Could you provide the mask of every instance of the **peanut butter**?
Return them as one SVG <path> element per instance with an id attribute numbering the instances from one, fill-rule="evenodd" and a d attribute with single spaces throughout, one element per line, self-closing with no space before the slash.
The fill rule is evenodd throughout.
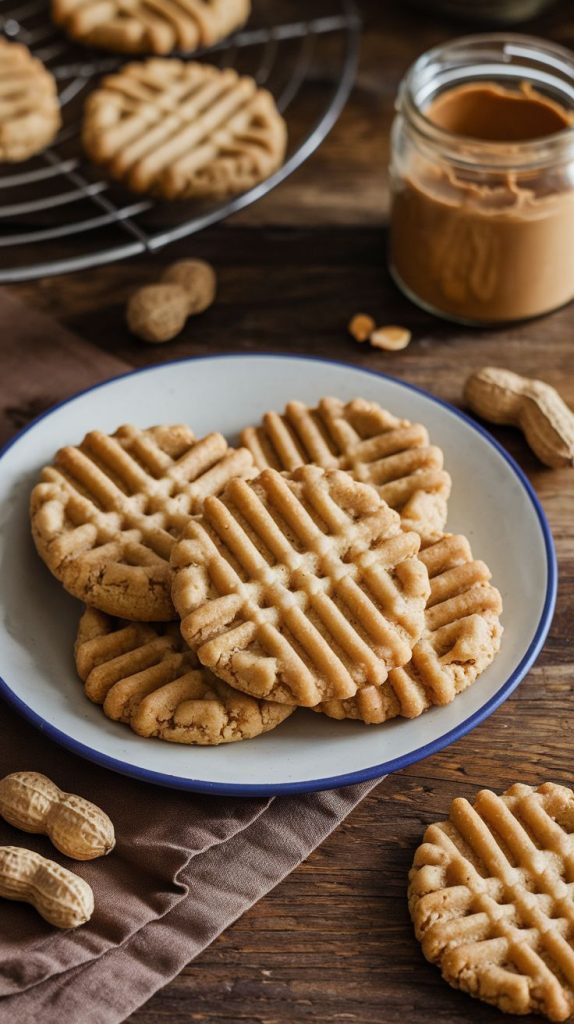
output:
<path id="1" fill-rule="evenodd" d="M 455 87 L 440 94 L 424 111 L 427 119 L 459 140 L 458 154 L 465 157 L 465 139 L 469 140 L 468 154 L 475 153 L 477 140 L 486 144 L 484 160 L 474 166 L 471 159 L 444 160 L 414 146 L 398 179 L 396 174 L 391 230 L 391 255 L 394 272 L 409 294 L 434 311 L 465 321 L 491 323 L 521 319 L 546 313 L 574 298 L 574 169 L 571 163 L 532 163 L 526 168 L 515 160 L 522 147 L 573 127 L 573 116 L 566 108 L 524 83 L 515 90 L 485 81 Z M 488 162 L 488 151 L 497 158 Z"/>

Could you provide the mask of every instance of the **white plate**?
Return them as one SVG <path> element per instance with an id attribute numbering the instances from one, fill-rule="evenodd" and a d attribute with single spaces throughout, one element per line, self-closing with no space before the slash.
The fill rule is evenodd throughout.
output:
<path id="1" fill-rule="evenodd" d="M 192 790 L 248 796 L 324 789 L 370 779 L 414 762 L 442 748 L 480 723 L 511 693 L 533 663 L 548 632 L 555 601 L 556 569 L 551 535 L 539 503 L 520 469 L 487 433 L 450 406 L 397 380 L 332 362 L 297 357 L 240 355 L 180 361 L 139 371 L 95 387 L 51 410 L 21 433 L 0 455 L 0 610 L 0 691 L 24 716 L 58 742 L 82 756 L 120 772 L 155 783 Z M 212 748 L 186 747 L 138 737 L 125 726 L 110 721 L 84 697 L 71 657 L 80 605 L 66 594 L 35 554 L 28 527 L 28 496 L 39 470 L 61 445 L 77 442 L 94 426 L 109 432 L 128 420 L 144 427 L 155 423 L 188 422 L 199 435 L 217 429 L 233 440 L 242 426 L 257 422 L 264 410 L 281 409 L 291 397 L 311 402 L 328 393 L 346 399 L 359 396 L 377 401 L 397 415 L 426 424 L 434 442 L 442 447 L 453 480 L 448 529 L 468 535 L 475 555 L 488 562 L 504 602 L 504 635 L 500 654 L 480 679 L 449 706 L 434 709 L 412 721 L 398 719 L 379 727 L 335 720 L 300 710 L 276 730 L 253 741 Z"/>

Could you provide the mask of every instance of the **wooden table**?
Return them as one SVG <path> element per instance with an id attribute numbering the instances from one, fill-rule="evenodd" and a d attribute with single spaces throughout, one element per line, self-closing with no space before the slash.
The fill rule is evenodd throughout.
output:
<path id="1" fill-rule="evenodd" d="M 200 353 L 261 350 L 319 354 L 392 373 L 459 405 L 465 374 L 483 364 L 500 364 L 558 385 L 567 401 L 574 405 L 574 305 L 542 320 L 501 331 L 470 331 L 438 321 L 411 306 L 392 286 L 385 267 L 386 163 L 393 101 L 401 75 L 416 54 L 466 27 L 409 11 L 405 2 L 362 0 L 367 26 L 357 87 L 344 115 L 321 150 L 274 194 L 236 218 L 158 256 L 14 288 L 15 295 L 50 312 L 91 341 L 114 352 L 134 366 Z M 451 1023 L 502 1021 L 500 1013 L 451 990 L 423 958 L 414 939 L 405 901 L 406 875 L 425 824 L 445 815 L 454 795 L 472 797 L 481 786 L 501 790 L 514 781 L 537 784 L 548 778 L 572 785 L 574 578 L 574 472 L 544 470 L 514 431 L 501 430 L 496 433 L 528 473 L 542 500 L 556 538 L 561 576 L 556 618 L 543 654 L 513 697 L 479 728 L 446 751 L 387 779 L 311 858 L 231 928 L 173 982 L 130 1018 L 131 1024 L 240 1024 L 283 1024 L 306 1021 L 351 1024 L 442 1021 Z M 133 285 L 153 278 L 167 261 L 190 253 L 212 260 L 220 275 L 220 294 L 216 305 L 169 346 L 150 348 L 131 339 L 123 325 L 123 304 Z M 406 352 L 392 355 L 358 346 L 345 334 L 348 318 L 358 310 L 370 311 L 379 322 L 404 324 L 413 330 L 414 341 Z M 574 18 L 566 1 L 528 29 L 569 44 L 574 42 Z"/>

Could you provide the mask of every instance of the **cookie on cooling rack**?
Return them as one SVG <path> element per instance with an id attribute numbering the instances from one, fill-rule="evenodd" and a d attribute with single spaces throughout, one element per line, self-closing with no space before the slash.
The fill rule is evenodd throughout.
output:
<path id="1" fill-rule="evenodd" d="M 502 610 L 502 600 L 499 592 L 490 582 L 490 571 L 483 561 L 474 560 L 469 543 L 464 536 L 446 535 L 420 552 L 419 558 L 427 566 L 430 582 L 430 593 L 425 612 L 425 631 L 415 646 L 410 663 L 391 671 L 384 685 L 365 687 L 349 700 L 333 700 L 317 706 L 314 710 L 336 719 L 357 719 L 369 724 L 379 724 L 398 716 L 414 718 L 433 705 L 445 705 L 474 682 L 492 662 L 500 647 L 502 628 L 499 617 Z"/>
<path id="2" fill-rule="evenodd" d="M 387 503 L 399 512 L 405 528 L 415 530 L 424 538 L 436 538 L 442 534 L 447 516 L 447 502 L 451 487 L 450 475 L 443 469 L 443 452 L 431 443 L 425 426 L 396 417 L 375 403 L 358 398 L 346 403 L 336 398 L 326 397 L 313 409 L 298 401 L 289 401 L 283 414 L 268 411 L 259 426 L 243 429 L 241 442 L 251 450 L 259 470 L 267 466 L 290 472 L 301 465 L 311 463 L 327 468 L 337 467 L 350 472 L 357 479 L 374 485 Z"/>
<path id="3" fill-rule="evenodd" d="M 187 426 L 160 426 L 146 429 L 125 425 L 111 435 L 92 430 L 79 445 L 61 448 L 51 466 L 45 467 L 31 497 L 31 525 L 36 548 L 49 569 L 72 595 L 112 615 L 143 621 L 168 620 L 177 618 L 170 596 L 169 558 L 172 546 L 191 515 L 199 511 L 206 496 L 219 493 L 233 476 L 254 476 L 253 460 L 247 449 L 230 449 L 221 434 L 213 433 L 198 441 Z"/>
<path id="4" fill-rule="evenodd" d="M 41 62 L 34 58 L 26 46 L 8 41 L 0 36 L 0 162 L 16 162 L 23 161 L 44 149 L 54 139 L 61 125 L 60 109 L 55 79 Z"/>
<path id="5" fill-rule="evenodd" d="M 286 145 L 286 126 L 270 93 L 258 87 L 253 79 L 230 68 L 222 70 L 211 65 L 156 58 L 142 63 L 129 63 L 118 73 L 106 77 L 87 101 L 83 124 L 83 143 L 88 156 L 133 191 L 152 194 L 164 199 L 221 198 L 245 191 L 270 176 L 283 162 Z"/>
<path id="6" fill-rule="evenodd" d="M 409 877 L 409 909 L 425 958 L 438 965 L 446 982 L 510 1014 L 542 1013 L 553 1021 L 566 1021 L 574 1012 L 574 792 L 567 787 L 547 782 L 536 788 L 517 783 L 499 797 L 489 790 L 480 791 L 473 805 L 461 797 L 452 801 L 448 820 L 429 826 L 417 851 Z"/>
<path id="7" fill-rule="evenodd" d="M 96 703 L 103 705 L 104 712 L 110 719 L 128 724 L 140 736 L 157 738 L 181 744 L 212 746 L 254 738 L 275 728 L 295 710 L 292 706 L 255 699 L 233 689 L 200 665 L 183 640 L 175 623 L 136 623 L 112 618 L 92 608 L 86 608 L 80 620 L 75 647 L 76 666 L 87 696 Z"/>
<path id="8" fill-rule="evenodd" d="M 141 53 L 168 54 L 175 51 L 191 52 L 197 49 L 213 45 L 243 25 L 250 13 L 251 0 L 130 0 L 111 0 L 104 4 L 97 0 L 52 0 L 52 18 L 74 39 L 85 44 L 123 53 Z"/>
<path id="9" fill-rule="evenodd" d="M 416 533 L 401 531 L 400 520 L 372 488 L 353 480 L 349 474 L 305 465 L 289 477 L 269 468 L 252 481 L 231 480 L 220 498 L 207 498 L 201 515 L 190 520 L 172 554 L 174 604 L 180 616 L 182 634 L 203 663 L 231 685 L 260 698 L 311 707 L 328 698 L 353 696 L 362 686 L 383 684 L 389 670 L 408 661 L 424 626 L 424 610 L 429 590 L 427 569 L 417 557 L 420 539 Z"/>

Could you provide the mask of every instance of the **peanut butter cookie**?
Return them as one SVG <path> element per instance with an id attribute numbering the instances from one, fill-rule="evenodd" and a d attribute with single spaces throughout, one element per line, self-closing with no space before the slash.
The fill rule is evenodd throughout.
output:
<path id="1" fill-rule="evenodd" d="M 574 792 L 567 787 L 547 782 L 536 788 L 515 783 L 500 797 L 488 790 L 481 791 L 472 805 L 463 797 L 452 801 L 448 819 L 428 827 L 409 875 L 409 908 L 425 957 L 440 967 L 443 977 L 453 986 L 506 1012 L 517 1014 L 541 1013 L 553 1021 L 564 1021 L 574 1013 Z"/>
<path id="2" fill-rule="evenodd" d="M 22 162 L 44 149 L 55 137 L 61 125 L 60 108 L 55 80 L 50 72 L 23 45 L 8 41 L 0 36 L 0 162 Z"/>
<path id="3" fill-rule="evenodd" d="M 212 45 L 240 27 L 248 19 L 252 0 L 108 0 L 107 4 L 98 0 L 52 0 L 52 17 L 73 39 L 88 45 L 122 53 L 142 53 L 168 54 L 175 51 L 190 52 Z"/>
<path id="4" fill-rule="evenodd" d="M 386 502 L 400 513 L 405 528 L 415 530 L 425 539 L 435 539 L 442 534 L 447 517 L 447 502 L 451 487 L 450 475 L 443 469 L 443 454 L 440 448 L 430 444 L 427 429 L 422 425 L 398 418 L 375 403 L 358 398 L 346 403 L 336 398 L 326 397 L 313 409 L 298 401 L 289 401 L 283 414 L 267 412 L 260 426 L 245 428 L 241 435 L 242 443 L 251 450 L 259 470 L 268 466 L 281 470 L 291 471 L 304 464 L 316 464 L 326 468 L 338 467 L 351 473 L 357 479 L 374 485 Z"/>
<path id="5" fill-rule="evenodd" d="M 112 618 L 92 608 L 86 608 L 80 620 L 75 648 L 76 665 L 87 696 L 100 705 L 108 718 L 128 724 L 140 736 L 157 738 L 181 744 L 211 746 L 253 738 L 276 727 L 292 713 L 294 707 L 256 699 L 234 690 L 200 665 L 195 655 L 186 646 L 175 623 L 137 623 Z"/>
<path id="6" fill-rule="evenodd" d="M 177 618 L 170 596 L 169 556 L 173 545 L 190 516 L 199 510 L 207 494 L 217 494 L 234 475 L 254 475 L 252 457 L 246 449 L 231 450 L 222 435 L 215 433 L 198 440 L 187 426 L 161 426 L 143 429 L 127 424 L 110 436 L 98 431 L 89 432 L 79 446 L 64 447 L 56 454 L 53 465 L 46 467 L 31 495 L 31 527 L 37 550 L 51 571 L 72 595 L 112 615 L 143 621 L 168 620 Z"/>
<path id="7" fill-rule="evenodd" d="M 353 480 L 349 473 L 306 465 L 289 476 L 267 469 L 251 482 L 232 480 L 220 498 L 206 498 L 201 515 L 189 522 L 171 556 L 174 577 L 172 596 L 180 617 L 183 636 L 202 662 L 234 687 L 265 699 L 311 707 L 326 699 L 350 697 L 365 685 L 382 685 L 390 669 L 410 661 L 412 649 L 423 631 L 425 606 L 429 591 L 427 569 L 417 557 L 420 541 L 418 534 L 401 530 L 399 516 L 389 508 L 372 487 Z"/>
<path id="8" fill-rule="evenodd" d="M 255 80 L 230 68 L 222 70 L 211 65 L 155 58 L 142 63 L 129 63 L 117 73 L 106 77 L 87 101 L 83 126 L 83 145 L 89 157 L 106 168 L 109 174 L 135 192 L 152 194 L 165 199 L 221 198 L 245 191 L 271 175 L 283 162 L 286 145 L 286 127 L 270 93 L 258 87 Z"/>
<path id="9" fill-rule="evenodd" d="M 361 720 L 368 724 L 379 724 L 397 716 L 414 718 L 433 705 L 445 705 L 474 682 L 493 660 L 500 647 L 502 628 L 499 617 L 502 610 L 502 600 L 499 592 L 490 582 L 490 571 L 483 561 L 474 560 L 468 540 L 462 536 L 446 535 L 420 552 L 419 557 L 428 570 L 431 589 L 425 612 L 425 628 L 408 664 L 392 670 L 382 686 L 365 687 L 352 698 L 342 701 L 333 700 L 319 705 L 314 709 L 336 719 L 348 718 Z"/>

